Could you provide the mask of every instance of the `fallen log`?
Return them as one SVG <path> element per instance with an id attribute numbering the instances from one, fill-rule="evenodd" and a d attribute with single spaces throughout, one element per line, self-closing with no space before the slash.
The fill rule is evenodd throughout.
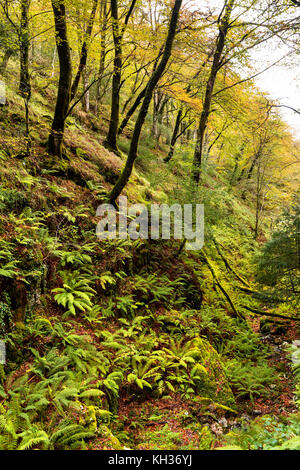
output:
<path id="1" fill-rule="evenodd" d="M 229 295 L 219 280 L 217 275 L 213 267 L 204 253 L 202 253 L 201 256 L 202 260 L 208 267 L 212 275 L 214 281 L 217 286 L 223 294 L 227 300 L 231 307 L 236 317 L 243 318 L 243 316 L 238 312 Z"/>
<path id="2" fill-rule="evenodd" d="M 224 248 L 220 243 L 216 241 L 216 240 L 212 235 L 212 239 L 214 243 L 216 248 L 219 255 L 223 261 L 228 272 L 232 272 L 237 279 L 248 288 L 249 288 L 249 283 L 238 274 L 233 268 L 228 261 L 225 256 L 220 249 L 220 245 L 224 251 Z"/>
<path id="3" fill-rule="evenodd" d="M 265 316 L 282 318 L 288 320 L 296 321 L 300 321 L 300 317 L 295 317 L 285 316 L 280 314 L 276 314 L 268 312 L 263 311 L 258 309 L 253 308 L 243 305 L 242 308 L 247 310 L 259 316 Z"/>

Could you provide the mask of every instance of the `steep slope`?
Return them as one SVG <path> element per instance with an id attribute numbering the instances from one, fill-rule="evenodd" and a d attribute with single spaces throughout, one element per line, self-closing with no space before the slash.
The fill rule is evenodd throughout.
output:
<path id="1" fill-rule="evenodd" d="M 186 252 L 179 241 L 123 240 L 98 241 L 96 237 L 96 209 L 115 180 L 122 165 L 122 159 L 101 146 L 101 122 L 78 110 L 69 118 L 65 139 L 68 158 L 50 165 L 46 147 L 52 91 L 50 86 L 45 91 L 36 90 L 31 107 L 31 154 L 27 156 L 23 135 L 24 121 L 22 103 L 12 87 L 8 89 L 8 104 L 0 110 L 0 157 L 1 161 L 0 216 L 0 338 L 6 341 L 7 363 L 1 367 L 0 449 L 33 448 L 49 449 L 90 448 L 94 449 L 149 448 L 210 449 L 217 445 L 220 433 L 240 423 L 246 409 L 249 416 L 256 408 L 256 398 L 275 397 L 278 391 L 280 365 L 268 364 L 269 346 L 261 341 L 256 323 L 244 306 L 261 307 L 261 302 L 250 295 L 253 289 L 251 260 L 258 246 L 253 240 L 254 213 L 252 209 L 228 188 L 212 167 L 208 168 L 204 185 L 199 192 L 199 201 L 206 205 L 206 244 L 201 252 Z M 146 128 L 135 173 L 126 191 L 130 202 L 188 202 L 190 197 L 185 158 L 163 165 L 164 148 L 154 152 Z M 119 146 L 126 152 L 126 136 Z"/>

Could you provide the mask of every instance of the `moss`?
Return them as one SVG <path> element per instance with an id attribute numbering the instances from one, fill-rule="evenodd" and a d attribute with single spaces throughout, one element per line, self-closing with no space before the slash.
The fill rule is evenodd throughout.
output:
<path id="1" fill-rule="evenodd" d="M 193 398 L 192 402 L 190 404 L 190 408 L 192 412 L 200 417 L 206 416 L 219 417 L 223 417 L 223 416 L 227 417 L 238 414 L 236 410 L 232 408 L 213 401 L 211 398 L 197 396 Z"/>
<path id="2" fill-rule="evenodd" d="M 96 408 L 93 406 L 88 406 L 86 414 L 86 422 L 88 425 L 88 430 L 92 432 L 96 432 L 97 431 L 97 427 Z"/>
<path id="3" fill-rule="evenodd" d="M 209 342 L 202 338 L 198 337 L 194 342 L 201 354 L 201 364 L 205 367 L 207 374 L 201 373 L 201 381 L 198 382 L 197 393 L 202 396 L 209 398 L 218 403 L 234 409 L 236 405 L 233 394 L 225 374 L 221 360 L 221 356 L 217 352 L 210 344 Z"/>
<path id="4" fill-rule="evenodd" d="M 105 438 L 105 444 L 104 451 L 106 447 L 107 448 L 109 449 L 111 448 L 115 450 L 122 450 L 123 448 L 122 444 L 120 442 L 113 434 L 109 428 L 105 425 L 101 425 L 99 428 L 98 432 L 101 437 Z"/>
<path id="5" fill-rule="evenodd" d="M 69 131 L 66 133 L 66 137 L 65 141 L 72 153 L 72 164 L 75 159 L 75 165 L 80 174 L 84 177 L 85 180 L 105 181 L 112 184 L 116 182 L 122 167 L 123 166 L 122 159 L 101 145 L 97 140 L 93 139 L 90 135 L 82 134 L 78 131 L 74 134 Z M 89 176 L 85 174 L 89 171 Z"/>
<path id="6" fill-rule="evenodd" d="M 0 364 L 0 384 L 3 384 L 5 380 L 6 376 L 4 368 L 4 365 L 2 364 Z M 0 406 L 0 415 L 1 413 L 1 404 Z M 2 408 L 4 409 L 3 406 Z"/>
<path id="7" fill-rule="evenodd" d="M 209 450 L 214 439 L 214 437 L 212 433 L 208 427 L 206 426 L 202 426 L 200 429 L 199 434 L 199 438 L 200 442 L 199 446 L 199 450 Z"/>
<path id="8" fill-rule="evenodd" d="M 12 318 L 11 302 L 9 296 L 7 292 L 2 293 L 3 300 L 0 301 L 0 340 L 6 333 L 8 328 L 9 328 Z"/>

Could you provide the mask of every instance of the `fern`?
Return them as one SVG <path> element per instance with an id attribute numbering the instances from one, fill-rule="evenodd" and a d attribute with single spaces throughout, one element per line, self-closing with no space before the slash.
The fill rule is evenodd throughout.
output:
<path id="1" fill-rule="evenodd" d="M 87 311 L 91 309 L 93 305 L 91 300 L 95 293 L 95 290 L 90 287 L 90 280 L 82 277 L 79 272 L 68 273 L 70 272 L 60 272 L 63 279 L 63 288 L 56 288 L 51 291 L 56 294 L 54 298 L 55 298 L 56 302 L 66 308 L 67 308 L 66 315 L 71 314 L 75 316 L 78 310 L 83 312 Z"/>

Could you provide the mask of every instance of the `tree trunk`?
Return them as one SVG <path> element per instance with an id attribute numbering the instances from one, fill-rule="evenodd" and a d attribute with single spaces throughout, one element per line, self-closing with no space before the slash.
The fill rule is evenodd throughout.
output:
<path id="1" fill-rule="evenodd" d="M 122 67 L 122 41 L 125 29 L 134 8 L 136 0 L 132 0 L 131 5 L 126 16 L 123 27 L 120 28 L 118 13 L 118 0 L 111 0 L 111 11 L 114 47 L 114 67 L 112 85 L 112 90 L 111 113 L 108 134 L 104 144 L 112 150 L 118 153 L 117 143 L 117 139 L 119 123 L 120 101 L 121 71 Z"/>
<path id="2" fill-rule="evenodd" d="M 153 94 L 153 106 L 152 121 L 152 125 L 151 132 L 152 136 L 155 141 L 158 139 L 158 119 L 160 95 L 158 91 L 156 89 Z"/>
<path id="3" fill-rule="evenodd" d="M 117 9 L 112 7 L 118 3 L 114 0 L 111 0 L 112 9 L 111 10 L 114 23 L 113 30 L 114 43 L 115 47 L 114 66 L 113 76 L 112 83 L 112 93 L 111 110 L 109 128 L 107 137 L 105 143 L 112 151 L 118 152 L 117 145 L 117 137 L 119 121 L 120 97 L 121 74 L 122 62 L 122 55 L 121 38 L 119 33 L 118 22 Z"/>
<path id="4" fill-rule="evenodd" d="M 103 76 L 105 68 L 106 46 L 107 19 L 108 18 L 107 7 L 107 0 L 102 0 L 101 4 L 100 13 L 100 25 L 101 29 L 100 38 L 100 58 L 98 78 L 96 96 L 96 100 L 95 113 L 97 116 L 98 112 L 101 98 L 101 89 Z"/>
<path id="5" fill-rule="evenodd" d="M 194 155 L 192 174 L 192 178 L 195 183 L 198 184 L 200 180 L 201 168 L 203 153 L 204 136 L 206 130 L 211 107 L 212 97 L 216 79 L 219 70 L 222 62 L 222 54 L 224 49 L 226 37 L 229 29 L 230 22 L 230 18 L 233 6 L 235 0 L 229 0 L 229 1 L 225 8 L 224 14 L 219 27 L 219 34 L 217 39 L 215 51 L 208 81 L 206 87 L 205 96 L 202 113 L 201 114 L 197 131 L 197 137 Z"/>
<path id="6" fill-rule="evenodd" d="M 178 137 L 178 133 L 181 121 L 182 112 L 182 108 L 180 108 L 177 114 L 177 115 L 173 132 L 172 136 L 171 141 L 169 152 L 167 156 L 164 161 L 166 162 L 166 163 L 170 161 L 173 156 L 174 152 L 175 145 Z"/>
<path id="7" fill-rule="evenodd" d="M 30 41 L 29 20 L 29 16 L 30 0 L 21 0 L 21 9 L 20 30 L 19 34 L 20 46 L 20 76 L 19 89 L 18 94 L 23 98 L 25 109 L 25 127 L 26 149 L 26 153 L 27 157 L 30 153 L 31 147 L 30 137 L 29 120 L 29 103 L 31 96 L 31 87 L 29 69 L 29 53 Z"/>
<path id="8" fill-rule="evenodd" d="M 30 4 L 30 0 L 21 0 L 21 10 L 20 33 L 20 73 L 19 94 L 25 99 L 29 102 L 31 95 L 31 89 L 29 69 L 29 49 L 30 43 L 29 20 L 28 16 Z"/>
<path id="9" fill-rule="evenodd" d="M 89 84 L 89 74 L 86 68 L 85 68 L 83 72 L 83 92 L 85 92 L 82 101 L 83 99 L 83 108 L 86 113 L 88 113 L 90 109 L 90 93 L 88 88 Z"/>
<path id="10" fill-rule="evenodd" d="M 121 79 L 122 57 L 121 36 L 119 28 L 118 7 L 117 0 L 111 0 L 111 14 L 113 23 L 112 30 L 113 28 L 114 51 L 114 62 L 113 73 L 112 86 L 111 109 L 109 128 L 107 137 L 105 143 L 111 150 L 118 152 L 117 145 L 117 135 L 119 120 L 120 97 L 119 90 L 120 92 Z"/>
<path id="11" fill-rule="evenodd" d="M 68 40 L 66 18 L 65 4 L 64 0 L 52 0 L 52 6 L 55 20 L 56 42 L 60 67 L 60 72 L 57 99 L 54 117 L 48 143 L 49 147 L 49 153 L 59 158 L 62 158 L 63 135 L 64 137 L 65 122 L 71 99 L 72 73 L 72 68 L 70 46 Z"/>
<path id="12" fill-rule="evenodd" d="M 129 120 L 136 110 L 142 101 L 145 96 L 147 85 L 142 89 L 142 90 L 137 97 L 135 101 L 128 111 L 119 128 L 118 132 L 119 136 L 122 133 L 124 129 L 127 125 Z M 159 59 L 160 56 L 162 52 L 162 48 L 161 48 L 153 66 L 152 75 L 156 69 Z"/>
<path id="13" fill-rule="evenodd" d="M 139 114 L 136 121 L 128 156 L 125 166 L 116 184 L 109 195 L 109 199 L 110 203 L 115 204 L 117 199 L 130 178 L 137 154 L 138 147 L 141 131 L 147 114 L 154 90 L 165 69 L 170 57 L 173 43 L 176 32 L 180 8 L 183 0 L 175 0 L 173 8 L 166 41 L 162 58 L 154 72 L 153 72 L 146 89 L 145 95 Z"/>
<path id="14" fill-rule="evenodd" d="M 147 85 L 139 94 L 136 99 L 132 106 L 131 106 L 123 120 L 119 128 L 118 133 L 119 135 L 122 134 L 122 133 L 124 129 L 127 125 L 129 120 L 134 113 L 137 108 L 142 101 L 146 93 Z"/>
<path id="15" fill-rule="evenodd" d="M 98 4 L 98 0 L 93 0 L 93 4 L 91 14 L 89 19 L 85 36 L 83 42 L 80 56 L 80 60 L 77 72 L 72 85 L 71 94 L 71 102 L 75 98 L 82 75 L 86 67 L 88 55 L 88 47 L 92 32 L 96 14 Z"/>
<path id="16" fill-rule="evenodd" d="M 236 179 L 236 175 L 238 170 L 239 164 L 239 162 L 242 157 L 244 150 L 245 145 L 243 143 L 240 149 L 236 154 L 235 157 L 235 161 L 234 168 L 232 174 L 230 178 L 228 190 L 230 191 Z"/>
<path id="17" fill-rule="evenodd" d="M 157 143 L 159 146 L 159 142 L 161 135 L 161 127 L 163 119 L 163 115 L 164 109 L 167 103 L 169 98 L 163 96 L 162 92 L 159 89 L 153 93 L 153 115 L 152 130 L 152 134 L 153 138 Z"/>
<path id="18" fill-rule="evenodd" d="M 166 95 L 165 98 L 161 98 L 160 105 L 158 111 L 157 122 L 158 120 L 157 135 L 157 141 L 159 145 L 159 142 L 161 137 L 163 121 L 164 117 L 164 112 L 169 99 Z"/>

